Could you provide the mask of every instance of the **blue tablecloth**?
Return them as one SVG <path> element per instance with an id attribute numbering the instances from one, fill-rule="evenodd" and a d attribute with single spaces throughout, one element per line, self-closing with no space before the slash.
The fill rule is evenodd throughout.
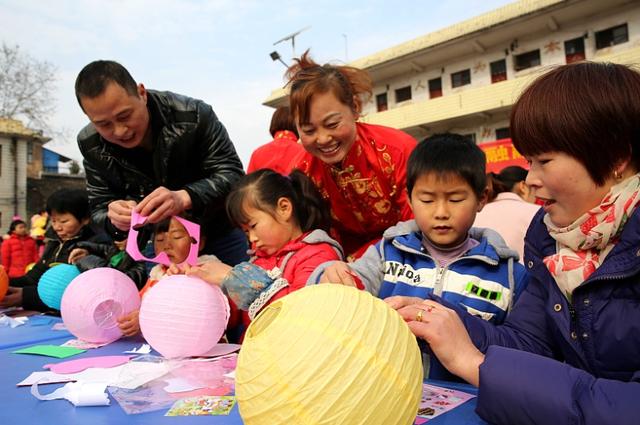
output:
<path id="1" fill-rule="evenodd" d="M 30 317 L 24 325 L 13 328 L 6 326 L 0 327 L 0 350 L 9 349 L 21 346 L 41 344 L 53 339 L 62 338 L 70 339 L 74 337 L 68 331 L 52 330 L 52 326 L 57 323 L 61 323 L 61 319 L 57 317 L 37 315 Z"/>
<path id="2" fill-rule="evenodd" d="M 66 400 L 41 401 L 30 395 L 30 387 L 16 387 L 16 384 L 28 376 L 31 372 L 41 370 L 44 364 L 64 361 L 41 356 L 12 354 L 10 349 L 0 350 L 0 424 L 15 424 L 24 425 L 48 423 L 95 425 L 108 424 L 168 424 L 211 424 L 240 425 L 242 422 L 236 405 L 229 416 L 183 417 L 164 417 L 167 409 L 141 414 L 127 415 L 111 396 L 111 406 L 93 407 L 75 407 Z M 475 398 L 445 414 L 429 421 L 428 425 L 459 425 L 463 424 L 474 425 L 485 424 L 474 412 L 476 402 Z M 144 342 L 140 337 L 125 338 L 102 348 L 91 350 L 83 354 L 66 359 L 70 360 L 88 356 L 120 354 L 124 351 L 138 346 Z M 430 383 L 472 393 L 476 393 L 475 388 L 465 384 L 430 381 Z M 62 385 L 54 384 L 40 386 L 41 393 L 47 394 Z M 66 336 L 61 338 L 47 340 L 45 343 L 59 345 L 70 338 Z"/>

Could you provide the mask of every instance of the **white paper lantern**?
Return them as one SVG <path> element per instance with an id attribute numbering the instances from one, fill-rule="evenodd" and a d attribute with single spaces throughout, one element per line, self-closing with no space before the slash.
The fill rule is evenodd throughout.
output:
<path id="1" fill-rule="evenodd" d="M 230 312 L 228 301 L 218 286 L 211 285 L 197 278 L 183 275 L 172 275 L 164 278 L 147 291 L 142 301 L 140 311 L 140 326 L 143 336 L 152 347 L 165 357 L 170 358 L 196 356 L 204 354 L 216 345 L 225 331 Z"/>
<path id="2" fill-rule="evenodd" d="M 374 425 L 413 424 L 421 394 L 423 376 L 420 352 L 415 338 L 399 315 L 382 301 L 363 291 L 340 285 L 315 285 L 292 293 L 267 306 L 249 326 L 240 352 L 236 374 L 236 395 L 244 424 L 363 424 Z"/>
<path id="3" fill-rule="evenodd" d="M 95 268 L 82 273 L 71 282 L 63 294 L 61 304 L 61 315 L 66 328 L 76 337 L 89 342 L 98 343 L 108 343 L 116 340 L 123 335 L 118 326 L 117 319 L 140 308 L 140 300 L 137 288 L 131 278 L 119 271 L 111 268 Z"/>

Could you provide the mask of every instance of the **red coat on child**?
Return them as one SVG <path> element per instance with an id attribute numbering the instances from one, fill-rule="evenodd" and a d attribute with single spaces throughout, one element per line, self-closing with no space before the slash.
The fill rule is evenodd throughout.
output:
<path id="1" fill-rule="evenodd" d="M 10 278 L 17 278 L 25 275 L 27 266 L 32 263 L 35 263 L 38 259 L 36 243 L 34 239 L 28 236 L 19 236 L 14 233 L 8 239 L 2 242 L 1 251 L 2 264 L 7 272 Z"/>

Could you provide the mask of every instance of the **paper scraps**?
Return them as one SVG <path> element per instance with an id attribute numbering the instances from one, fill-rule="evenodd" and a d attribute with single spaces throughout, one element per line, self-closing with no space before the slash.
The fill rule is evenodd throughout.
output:
<path id="1" fill-rule="evenodd" d="M 44 365 L 43 368 L 51 370 L 53 372 L 61 374 L 77 373 L 89 368 L 110 368 L 124 364 L 129 361 L 131 356 L 96 356 L 94 357 L 88 357 L 80 359 L 51 364 Z"/>
<path id="2" fill-rule="evenodd" d="M 122 353 L 139 354 L 148 354 L 151 352 L 151 348 L 149 344 L 142 344 L 140 347 L 125 351 Z"/>
<path id="3" fill-rule="evenodd" d="M 436 386 L 428 384 L 423 384 L 423 391 L 417 414 L 418 418 L 426 418 L 429 420 L 434 418 L 464 403 L 475 396 L 464 392 Z M 423 423 L 427 421 L 420 422 L 416 419 L 416 423 Z"/>
<path id="4" fill-rule="evenodd" d="M 64 323 L 60 322 L 59 323 L 55 323 L 51 328 L 52 330 L 57 331 L 66 331 L 67 329 Z"/>
<path id="5" fill-rule="evenodd" d="M 236 344 L 218 343 L 210 350 L 208 352 L 196 357 L 213 357 L 224 356 L 240 350 L 241 346 L 242 345 Z"/>
<path id="6" fill-rule="evenodd" d="M 77 373 L 60 374 L 49 371 L 44 372 L 40 371 L 31 373 L 27 378 L 17 384 L 17 386 L 26 386 L 31 385 L 36 382 L 40 384 L 59 383 L 76 381 L 88 383 L 105 383 L 111 386 L 115 386 L 130 389 L 134 389 L 164 375 L 171 370 L 171 366 L 162 363 L 142 362 L 131 361 L 131 362 L 111 368 L 89 368 Z"/>
<path id="7" fill-rule="evenodd" d="M 17 354 L 30 354 L 39 355 L 58 358 L 65 358 L 69 357 L 86 352 L 86 350 L 69 347 L 60 346 L 52 345 L 38 345 L 24 348 L 11 352 Z"/>
<path id="8" fill-rule="evenodd" d="M 106 345 L 109 343 L 95 343 L 84 341 L 80 339 L 71 339 L 60 345 L 66 347 L 72 347 L 85 350 L 89 349 L 93 349 L 101 347 Z"/>
<path id="9" fill-rule="evenodd" d="M 164 380 L 168 385 L 163 388 L 168 393 L 177 393 L 191 391 L 203 388 L 203 385 L 193 384 L 186 380 L 182 378 L 169 378 Z"/>
<path id="10" fill-rule="evenodd" d="M 8 326 L 12 328 L 15 328 L 19 326 L 23 325 L 28 321 L 28 317 L 21 317 L 13 318 L 3 314 L 1 315 L 0 316 L 0 326 L 5 327 L 3 326 Z"/>
<path id="11" fill-rule="evenodd" d="M 34 383 L 31 388 L 31 394 L 40 400 L 48 400 L 65 399 L 72 403 L 75 407 L 92 406 L 106 406 L 111 403 L 105 391 L 107 386 L 105 383 L 79 383 L 69 383 L 47 395 L 40 394 L 37 383 Z"/>
<path id="12" fill-rule="evenodd" d="M 177 401 L 165 415 L 166 416 L 191 416 L 214 415 L 228 415 L 235 404 L 235 397 L 231 396 L 204 396 L 200 397 L 187 398 Z"/>

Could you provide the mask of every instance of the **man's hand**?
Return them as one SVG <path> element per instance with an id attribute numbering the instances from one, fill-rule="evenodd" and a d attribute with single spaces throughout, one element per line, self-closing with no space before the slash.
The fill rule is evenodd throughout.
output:
<path id="1" fill-rule="evenodd" d="M 147 223 L 156 223 L 173 216 L 180 214 L 186 210 L 191 208 L 192 204 L 190 196 L 186 190 L 172 191 L 164 187 L 159 187 L 148 195 L 137 205 L 136 210 L 142 215 L 148 217 Z"/>
<path id="2" fill-rule="evenodd" d="M 111 222 L 113 226 L 122 231 L 128 231 L 130 226 L 131 220 L 131 214 L 133 209 L 136 205 L 136 202 L 131 200 L 127 201 L 123 200 L 117 200 L 110 203 L 109 202 L 107 216 Z"/>
<path id="3" fill-rule="evenodd" d="M 7 292 L 3 299 L 0 302 L 0 308 L 18 307 L 23 305 L 23 288 L 13 287 L 9 287 Z"/>

